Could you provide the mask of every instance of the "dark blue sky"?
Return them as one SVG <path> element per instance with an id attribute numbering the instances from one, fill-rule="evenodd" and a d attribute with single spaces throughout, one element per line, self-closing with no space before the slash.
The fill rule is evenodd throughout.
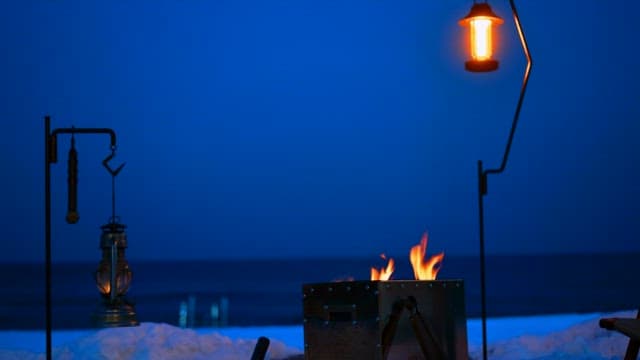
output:
<path id="1" fill-rule="evenodd" d="M 382 252 L 404 256 L 425 230 L 431 233 L 430 253 L 477 254 L 477 197 L 476 160 L 483 159 L 488 167 L 499 165 L 519 91 L 525 62 L 506 0 L 490 3 L 503 18 L 497 54 L 501 69 L 488 75 L 464 72 L 463 30 L 456 22 L 469 11 L 471 1 L 426 0 L 414 1 L 351 0 L 215 1 L 9 1 L 0 13 L 0 39 L 4 51 L 0 57 L 2 138 L 0 145 L 3 246 L 0 262 L 43 260 L 43 115 L 51 114 L 54 127 L 112 127 L 119 135 L 119 151 L 114 163 L 128 162 L 118 180 L 118 213 L 129 227 L 130 259 L 173 259 L 263 257 L 375 256 Z M 634 1 L 520 1 L 519 10 L 535 63 L 506 174 L 491 178 L 485 211 L 488 253 L 522 253 L 640 251 L 640 153 L 636 139 L 640 136 L 640 76 L 637 21 L 640 4 Z M 80 166 L 79 225 L 65 224 L 67 137 L 59 140 L 60 163 L 53 166 L 53 259 L 98 261 L 99 226 L 109 219 L 110 181 L 100 162 L 108 153 L 108 138 L 86 136 L 77 138 Z"/>

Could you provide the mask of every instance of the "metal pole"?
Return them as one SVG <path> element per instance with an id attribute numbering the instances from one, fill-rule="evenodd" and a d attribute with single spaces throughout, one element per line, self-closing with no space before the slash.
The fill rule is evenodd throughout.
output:
<path id="1" fill-rule="evenodd" d="M 486 305 L 486 288 L 485 259 L 484 228 L 484 205 L 483 198 L 486 193 L 486 176 L 483 172 L 483 168 L 482 161 L 478 161 L 478 194 L 479 216 L 479 223 L 480 267 L 481 307 L 482 329 L 483 359 L 487 360 L 487 346 Z"/>
<path id="2" fill-rule="evenodd" d="M 52 348 L 51 344 L 52 330 L 52 315 L 51 292 L 51 205 L 50 156 L 50 117 L 45 115 L 45 137 L 44 141 L 45 161 L 45 280 L 46 288 L 45 292 L 46 316 L 46 356 L 47 360 L 52 360 Z"/>
<path id="3" fill-rule="evenodd" d="M 481 298 L 483 353 L 483 360 L 487 359 L 486 313 L 486 293 L 485 270 L 484 229 L 484 209 L 483 197 L 487 194 L 488 186 L 488 181 L 487 179 L 489 174 L 500 174 L 505 170 L 510 152 L 526 90 L 532 65 L 532 59 L 515 5 L 514 0 L 509 0 L 510 5 L 514 19 L 515 24 L 527 62 L 519 97 L 507 142 L 500 167 L 499 168 L 483 170 L 481 161 L 478 161 L 478 170 L 479 192 L 478 202 L 479 204 L 479 232 L 480 252 Z"/>
<path id="4" fill-rule="evenodd" d="M 45 277 L 46 337 L 46 360 L 52 360 L 52 292 L 51 247 L 51 163 L 57 161 L 57 134 L 106 134 L 110 136 L 110 143 L 112 151 L 116 145 L 116 134 L 112 129 L 104 128 L 61 128 L 55 129 L 51 133 L 50 116 L 44 116 L 44 133 L 45 187 Z"/>

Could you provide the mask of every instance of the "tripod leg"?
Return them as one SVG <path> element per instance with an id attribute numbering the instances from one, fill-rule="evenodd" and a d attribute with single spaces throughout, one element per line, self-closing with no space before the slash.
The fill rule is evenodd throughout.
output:
<path id="1" fill-rule="evenodd" d="M 418 310 L 416 299 L 411 295 L 406 302 L 406 306 L 410 313 L 410 318 L 414 333 L 419 344 L 426 359 L 435 360 L 443 360 L 446 358 L 442 347 L 434 336 L 434 332 L 430 325 L 422 316 Z"/>
<path id="2" fill-rule="evenodd" d="M 383 359 L 387 359 L 397 328 L 400 318 L 405 307 L 405 300 L 397 300 L 392 307 L 392 311 L 389 317 L 389 320 L 387 324 L 384 328 L 382 334 L 382 343 Z"/>

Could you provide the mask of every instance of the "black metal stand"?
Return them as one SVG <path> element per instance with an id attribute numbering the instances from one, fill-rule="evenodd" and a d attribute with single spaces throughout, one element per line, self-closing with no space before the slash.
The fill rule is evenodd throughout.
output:
<path id="1" fill-rule="evenodd" d="M 45 293 L 46 315 L 46 356 L 47 360 L 52 360 L 52 347 L 51 343 L 52 331 L 51 270 L 51 164 L 57 162 L 57 134 L 108 134 L 110 137 L 110 143 L 112 151 L 116 146 L 116 136 L 113 130 L 106 128 L 60 128 L 50 132 L 50 117 L 45 115 L 44 122 L 45 137 L 44 140 L 45 162 L 45 265 L 45 284 L 46 288 Z"/>
<path id="2" fill-rule="evenodd" d="M 524 76 L 519 98 L 513 119 L 511 128 L 500 168 L 494 169 L 489 169 L 483 170 L 483 166 L 482 161 L 478 161 L 478 193 L 479 215 L 479 233 L 480 255 L 480 265 L 481 307 L 482 327 L 483 359 L 487 360 L 486 311 L 485 251 L 484 236 L 484 204 L 483 197 L 488 193 L 488 180 L 487 178 L 489 174 L 501 174 L 505 169 L 516 129 L 532 65 L 532 59 L 529 50 L 516 8 L 513 0 L 509 0 L 515 23 L 519 36 L 527 61 L 527 65 Z"/>

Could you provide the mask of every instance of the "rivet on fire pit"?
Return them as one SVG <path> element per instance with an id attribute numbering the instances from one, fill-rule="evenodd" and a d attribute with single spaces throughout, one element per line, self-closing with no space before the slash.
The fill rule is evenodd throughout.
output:
<path id="1" fill-rule="evenodd" d="M 380 317 L 378 316 L 375 318 L 376 322 L 380 322 Z"/>
<path id="2" fill-rule="evenodd" d="M 346 289 L 348 292 L 351 291 L 351 287 L 349 286 L 347 286 Z"/>
<path id="3" fill-rule="evenodd" d="M 328 310 L 328 305 L 324 305 L 323 308 L 324 310 Z"/>
<path id="4" fill-rule="evenodd" d="M 326 327 L 329 323 L 329 321 L 325 321 L 324 324 Z"/>
<path id="5" fill-rule="evenodd" d="M 385 284 L 385 286 L 387 289 L 390 288 L 390 284 Z"/>
<path id="6" fill-rule="evenodd" d="M 404 288 L 405 286 L 403 282 L 401 285 L 401 288 Z"/>
<path id="7" fill-rule="evenodd" d="M 369 285 L 365 285 L 365 290 L 369 290 L 370 289 Z"/>
<path id="8" fill-rule="evenodd" d="M 416 289 L 417 288 L 419 287 L 419 283 L 416 282 L 415 285 Z"/>
<path id="9" fill-rule="evenodd" d="M 434 286 L 432 285 L 434 284 L 430 283 L 428 284 L 429 288 L 432 288 Z"/>
<path id="10" fill-rule="evenodd" d="M 328 289 L 329 292 L 332 292 L 333 290 L 332 286 L 331 288 L 330 286 Z"/>
<path id="11" fill-rule="evenodd" d="M 352 308 L 355 309 L 356 309 L 356 304 L 352 304 Z"/>
<path id="12" fill-rule="evenodd" d="M 442 284 L 443 288 L 446 288 L 446 284 L 444 281 Z"/>
<path id="13" fill-rule="evenodd" d="M 456 283 L 456 287 L 458 287 L 459 289 L 460 285 L 459 283 L 458 283 Z"/>
<path id="14" fill-rule="evenodd" d="M 357 325 L 357 321 L 353 320 L 355 321 L 352 321 L 352 325 Z"/>
<path id="15" fill-rule="evenodd" d="M 310 288 L 310 292 L 314 293 L 312 292 L 314 292 L 314 288 Z"/>

